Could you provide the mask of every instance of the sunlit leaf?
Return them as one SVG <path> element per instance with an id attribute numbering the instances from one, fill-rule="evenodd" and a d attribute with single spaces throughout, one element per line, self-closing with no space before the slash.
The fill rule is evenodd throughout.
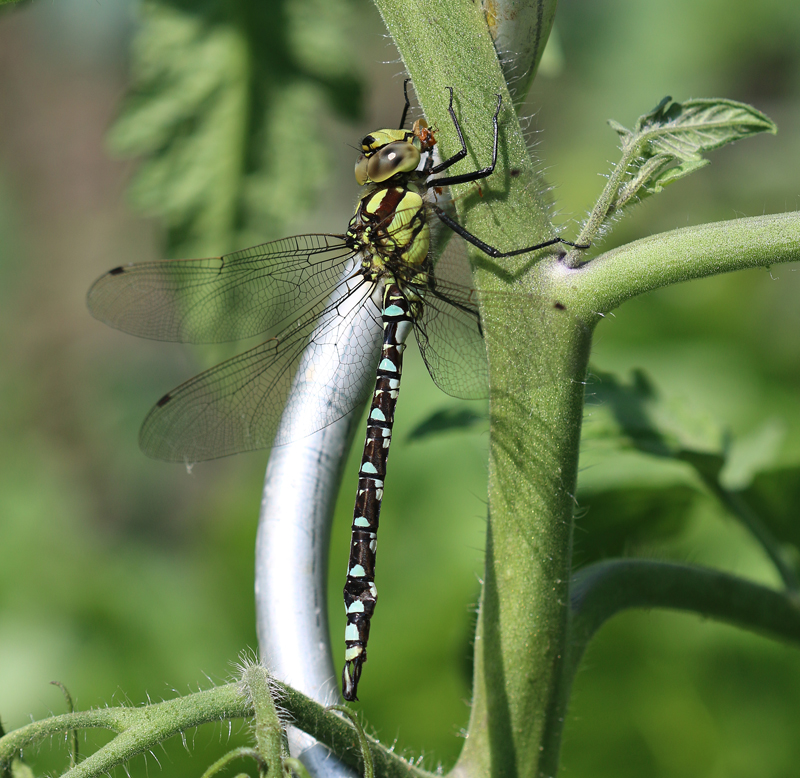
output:
<path id="1" fill-rule="evenodd" d="M 11 778 L 35 778 L 35 774 L 31 767 L 21 759 L 17 758 L 12 761 L 11 765 L 10 774 Z"/>
<path id="2" fill-rule="evenodd" d="M 679 103 L 666 97 L 654 110 L 638 118 L 632 132 L 613 120 L 610 125 L 621 136 L 624 152 L 634 152 L 634 158 L 627 172 L 627 178 L 621 183 L 612 209 L 618 210 L 635 197 L 641 197 L 659 192 L 667 185 L 694 172 L 709 163 L 702 154 L 737 140 L 763 132 L 775 133 L 778 129 L 769 118 L 751 106 L 731 100 L 719 99 L 694 99 Z"/>
<path id="3" fill-rule="evenodd" d="M 579 482 L 578 501 L 588 511 L 582 527 L 587 531 L 583 561 L 590 561 L 610 552 L 621 553 L 637 544 L 679 533 L 685 526 L 691 502 L 701 496 L 713 495 L 733 514 L 790 576 L 791 563 L 780 548 L 786 542 L 800 546 L 800 466 L 777 464 L 784 427 L 772 420 L 742 440 L 734 440 L 710 417 L 689 412 L 685 404 L 672 403 L 660 393 L 642 371 L 635 371 L 626 383 L 612 374 L 593 370 L 594 380 L 587 385 L 587 418 L 583 438 L 585 444 L 608 447 L 616 459 L 612 469 L 605 465 L 583 475 Z M 654 465 L 648 469 L 641 454 L 646 454 Z"/>
<path id="4" fill-rule="evenodd" d="M 719 478 L 724 486 L 729 489 L 740 490 L 749 486 L 757 474 L 775 468 L 781 444 L 786 434 L 785 424 L 776 419 L 770 419 L 752 433 L 731 442 L 725 467 Z"/>

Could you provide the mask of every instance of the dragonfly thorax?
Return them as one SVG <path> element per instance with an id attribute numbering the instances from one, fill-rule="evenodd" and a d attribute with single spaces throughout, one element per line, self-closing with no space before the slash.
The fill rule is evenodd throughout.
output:
<path id="1" fill-rule="evenodd" d="M 393 274 L 399 282 L 412 279 L 427 258 L 430 246 L 430 234 L 423 197 L 414 189 L 407 186 L 394 186 L 374 190 L 363 196 L 349 225 L 347 237 L 353 247 L 362 253 L 362 269 L 368 277 L 375 279 L 387 274 Z"/>

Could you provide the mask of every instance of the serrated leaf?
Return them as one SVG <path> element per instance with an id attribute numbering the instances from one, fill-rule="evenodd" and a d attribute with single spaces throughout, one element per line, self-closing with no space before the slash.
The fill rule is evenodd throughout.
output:
<path id="1" fill-rule="evenodd" d="M 162 219 L 167 229 L 168 251 L 171 256 L 206 256 L 256 243 L 283 232 L 285 222 L 310 205 L 323 183 L 329 164 L 318 121 L 326 101 L 353 118 L 360 105 L 360 87 L 354 76 L 353 48 L 346 32 L 350 4 L 305 0 L 293 0 L 281 14 L 269 4 L 232 4 L 223 0 L 159 2 L 150 0 L 142 6 L 142 23 L 133 46 L 133 85 L 108 139 L 116 154 L 144 157 L 130 190 L 135 206 Z"/>
<path id="2" fill-rule="evenodd" d="M 698 159 L 701 154 L 729 143 L 762 132 L 777 133 L 777 127 L 769 118 L 749 105 L 731 100 L 719 99 L 694 99 L 679 103 L 663 104 L 660 108 L 639 120 L 640 128 L 636 135 L 649 147 L 642 150 L 648 156 L 658 153 L 670 154 L 678 160 Z"/>
<path id="3" fill-rule="evenodd" d="M 687 160 L 675 166 L 665 170 L 661 169 L 647 180 L 644 186 L 648 194 L 654 194 L 662 191 L 665 186 L 698 170 L 706 165 L 710 164 L 710 160 L 704 159 L 697 160 Z M 664 155 L 659 155 L 660 159 Z"/>
<path id="4" fill-rule="evenodd" d="M 751 106 L 731 100 L 717 99 L 695 99 L 677 103 L 666 97 L 651 111 L 639 117 L 631 132 L 615 122 L 609 122 L 622 138 L 623 150 L 630 159 L 625 177 L 620 183 L 611 210 L 618 210 L 635 197 L 642 197 L 660 192 L 665 186 L 698 170 L 709 163 L 702 154 L 732 142 L 762 132 L 776 133 L 777 128 L 769 118 Z"/>

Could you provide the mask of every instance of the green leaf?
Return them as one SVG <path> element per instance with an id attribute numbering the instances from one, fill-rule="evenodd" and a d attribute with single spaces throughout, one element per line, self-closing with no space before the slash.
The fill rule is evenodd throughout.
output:
<path id="1" fill-rule="evenodd" d="M 691 513 L 690 508 L 698 496 L 697 490 L 687 485 L 672 484 L 661 486 L 630 486 L 594 491 L 579 491 L 578 499 L 584 514 L 576 519 L 574 567 L 579 567 L 594 561 L 643 551 L 645 547 L 669 540 L 681 534 L 687 527 Z"/>
<path id="2" fill-rule="evenodd" d="M 605 440 L 620 448 L 632 448 L 655 456 L 682 459 L 686 452 L 722 456 L 727 446 L 726 436 L 720 425 L 707 415 L 690 411 L 684 403 L 673 402 L 662 396 L 645 373 L 640 370 L 633 371 L 630 382 L 625 383 L 612 374 L 593 369 L 590 374 L 596 379 L 588 384 L 586 391 L 587 411 L 591 413 L 591 422 L 585 428 L 584 440 Z"/>
<path id="3" fill-rule="evenodd" d="M 796 507 L 800 502 L 800 467 L 774 468 L 783 432 L 781 427 L 772 421 L 744 440 L 734 443 L 712 419 L 688 413 L 684 407 L 674 405 L 663 399 L 643 372 L 635 371 L 629 384 L 607 373 L 592 371 L 598 380 L 586 386 L 588 422 L 584 441 L 601 442 L 622 452 L 631 449 L 671 463 L 672 472 L 664 471 L 662 483 L 658 483 L 659 473 L 631 473 L 630 465 L 609 467 L 605 461 L 593 478 L 584 478 L 579 485 L 580 504 L 600 506 L 590 545 L 584 555 L 592 560 L 621 542 L 623 535 L 634 543 L 638 532 L 667 521 L 668 532 L 677 533 L 684 526 L 676 521 L 687 510 L 692 495 L 711 494 L 753 535 L 773 562 L 789 590 L 798 590 L 796 572 L 800 558 L 795 550 L 795 558 L 787 557 L 782 542 L 800 543 L 800 518 Z M 648 489 L 637 517 L 635 503 L 620 490 L 625 484 L 620 471 L 636 485 L 635 489 Z M 675 464 L 689 465 L 693 478 L 687 478 L 674 468 Z M 602 515 L 611 495 L 612 519 Z"/>
<path id="4" fill-rule="evenodd" d="M 773 468 L 760 472 L 754 477 L 750 486 L 741 493 L 742 498 L 759 516 L 764 523 L 778 540 L 791 543 L 800 550 L 800 474 L 800 465 Z"/>
<path id="5" fill-rule="evenodd" d="M 696 99 L 678 103 L 666 96 L 653 110 L 639 117 L 632 131 L 610 119 L 609 124 L 620 135 L 622 155 L 578 236 L 576 243 L 591 243 L 609 222 L 612 216 L 632 201 L 659 192 L 667 185 L 709 164 L 701 155 L 726 144 L 762 132 L 776 133 L 777 127 L 768 117 L 746 104 L 724 99 Z M 565 261 L 568 266 L 576 266 L 582 263 L 577 249 L 572 249 Z"/>
<path id="6" fill-rule="evenodd" d="M 693 172 L 710 164 L 710 160 L 704 159 L 697 160 L 687 160 L 677 165 L 666 170 L 661 170 L 650 179 L 645 185 L 646 192 L 649 194 L 659 193 L 668 184 L 688 175 Z"/>
<path id="7" fill-rule="evenodd" d="M 660 107 L 650 114 L 640 118 L 637 122 L 635 134 L 644 140 L 651 153 L 668 153 L 681 160 L 698 159 L 700 154 L 720 147 L 728 143 L 762 132 L 777 133 L 777 127 L 768 117 L 747 104 L 725 99 L 692 99 L 682 103 L 662 101 Z"/>
<path id="8" fill-rule="evenodd" d="M 15 758 L 11 764 L 10 774 L 11 778 L 36 778 L 36 775 L 30 766 L 19 758 Z"/>
<path id="9" fill-rule="evenodd" d="M 720 426 L 707 416 L 690 412 L 683 403 L 672 402 L 661 395 L 644 371 L 635 370 L 626 382 L 609 373 L 592 369 L 589 374 L 594 378 L 586 387 L 586 417 L 582 445 L 596 452 L 611 448 L 610 457 L 604 454 L 595 465 L 582 472 L 578 487 L 578 501 L 586 513 L 576 521 L 576 566 L 600 559 L 632 552 L 638 548 L 664 542 L 682 533 L 688 525 L 691 504 L 702 495 L 707 496 L 706 478 L 715 476 L 723 466 L 726 440 Z"/>
<path id="10" fill-rule="evenodd" d="M 311 205 L 330 167 L 319 124 L 325 100 L 353 119 L 360 106 L 360 86 L 354 75 L 353 48 L 346 32 L 350 4 L 300 0 L 282 5 L 227 3 L 222 0 L 159 2 L 151 0 L 143 4 L 141 26 L 133 46 L 133 85 L 108 139 L 116 154 L 144 157 L 131 187 L 131 197 L 137 208 L 164 221 L 171 256 L 215 255 L 277 236 L 298 213 Z"/>
<path id="11" fill-rule="evenodd" d="M 776 133 L 777 128 L 769 118 L 749 105 L 730 100 L 718 99 L 696 99 L 678 103 L 666 97 L 652 111 L 639 117 L 632 132 L 615 122 L 610 122 L 613 129 L 621 135 L 625 155 L 632 157 L 627 173 L 627 180 L 621 182 L 613 209 L 618 210 L 636 196 L 641 197 L 659 192 L 666 186 L 709 164 L 702 156 L 706 152 L 743 138 L 762 132 Z"/>
<path id="12" fill-rule="evenodd" d="M 786 433 L 785 425 L 779 419 L 771 419 L 749 435 L 732 441 L 725 467 L 720 476 L 721 483 L 726 489 L 741 490 L 750 485 L 757 474 L 775 467 L 782 443 Z"/>

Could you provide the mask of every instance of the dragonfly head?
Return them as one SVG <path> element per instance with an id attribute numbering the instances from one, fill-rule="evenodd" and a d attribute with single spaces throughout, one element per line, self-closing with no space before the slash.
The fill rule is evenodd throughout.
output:
<path id="1" fill-rule="evenodd" d="M 430 129 L 423 118 L 415 122 L 411 131 L 385 129 L 376 131 L 364 137 L 362 141 L 362 153 L 355 164 L 355 176 L 360 186 L 369 183 L 383 183 L 398 174 L 412 172 L 418 167 L 422 153 L 430 151 L 435 143 L 434 131 Z"/>

